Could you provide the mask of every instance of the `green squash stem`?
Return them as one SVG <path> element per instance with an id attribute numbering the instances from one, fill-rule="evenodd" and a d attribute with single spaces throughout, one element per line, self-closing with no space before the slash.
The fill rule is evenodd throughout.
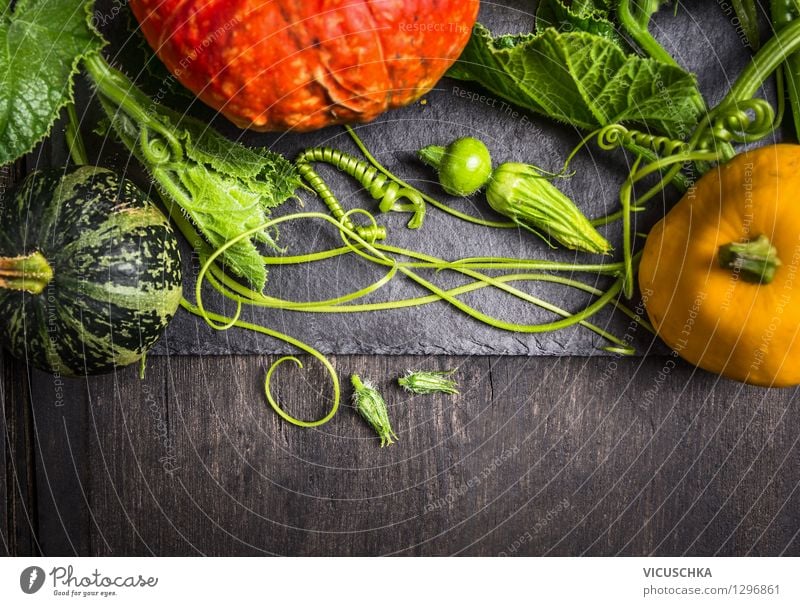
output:
<path id="1" fill-rule="evenodd" d="M 719 247 L 719 262 L 721 267 L 731 270 L 740 275 L 745 282 L 753 283 L 768 284 L 773 281 L 777 269 L 781 264 L 777 251 L 768 238 L 762 234 L 758 238 L 744 242 L 733 242 Z"/>
<path id="2" fill-rule="evenodd" d="M 13 257 L 0 257 L 0 288 L 25 292 L 35 295 L 41 294 L 53 278 L 53 270 L 45 257 L 38 251 L 28 255 Z"/>
<path id="3" fill-rule="evenodd" d="M 445 153 L 445 147 L 438 145 L 430 145 L 418 150 L 418 155 L 423 162 L 437 170 L 439 170 L 441 166 Z"/>

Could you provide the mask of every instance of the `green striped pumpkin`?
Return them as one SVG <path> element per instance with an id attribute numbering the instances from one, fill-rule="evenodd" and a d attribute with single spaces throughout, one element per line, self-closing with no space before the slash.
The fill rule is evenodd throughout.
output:
<path id="1" fill-rule="evenodd" d="M 167 219 L 134 184 L 106 169 L 85 166 L 62 171 L 37 171 L 28 176 L 11 198 L 0 202 L 0 339 L 11 353 L 39 368 L 68 377 L 103 373 L 138 361 L 157 340 L 177 310 L 181 296 L 181 267 L 178 243 Z"/>

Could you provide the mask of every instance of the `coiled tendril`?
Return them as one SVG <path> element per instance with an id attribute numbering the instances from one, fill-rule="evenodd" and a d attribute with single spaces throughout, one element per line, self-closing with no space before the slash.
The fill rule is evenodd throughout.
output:
<path id="1" fill-rule="evenodd" d="M 659 156 L 670 156 L 688 149 L 688 145 L 685 141 L 673 139 L 666 136 L 660 136 L 625 127 L 619 124 L 612 124 L 596 132 L 596 141 L 598 146 L 606 152 L 620 147 L 649 149 Z"/>
<path id="2" fill-rule="evenodd" d="M 366 240 L 385 239 L 385 232 L 384 228 L 379 228 L 377 233 L 369 233 L 363 228 L 354 228 L 337 198 L 330 188 L 313 168 L 312 163 L 326 163 L 349 175 L 361 184 L 375 200 L 379 200 L 379 210 L 383 213 L 393 211 L 414 213 L 408 223 L 408 228 L 415 229 L 421 227 L 424 219 L 425 211 L 425 203 L 417 190 L 402 186 L 367 162 L 341 151 L 326 147 L 306 149 L 296 160 L 296 165 L 301 176 L 320 197 L 329 209 L 332 215 L 347 228 L 355 231 Z M 398 202 L 404 198 L 409 202 L 404 204 Z"/>
<path id="3" fill-rule="evenodd" d="M 317 427 L 332 419 L 339 405 L 340 389 L 337 373 L 325 356 L 312 347 L 294 338 L 264 326 L 242 321 L 241 314 L 243 305 L 321 313 L 348 313 L 417 306 L 444 301 L 486 324 L 505 330 L 527 333 L 539 333 L 580 325 L 611 342 L 604 350 L 621 355 L 630 355 L 635 352 L 629 343 L 588 320 L 608 304 L 619 308 L 647 330 L 652 330 L 648 323 L 619 302 L 617 297 L 623 285 L 618 263 L 601 268 L 601 272 L 615 277 L 614 283 L 605 291 L 568 277 L 545 273 L 508 274 L 492 277 L 473 269 L 484 264 L 494 270 L 508 270 L 527 267 L 546 270 L 595 271 L 594 267 L 571 265 L 561 267 L 556 263 L 545 261 L 488 258 L 464 259 L 450 262 L 420 253 L 368 242 L 355 231 L 344 227 L 343 222 L 321 213 L 298 213 L 273 219 L 255 229 L 265 229 L 277 224 L 293 221 L 322 220 L 336 225 L 346 250 L 380 266 L 388 268 L 386 275 L 372 284 L 355 292 L 324 301 L 298 302 L 280 300 L 251 290 L 229 277 L 217 263 L 226 248 L 250 236 L 246 231 L 215 251 L 205 250 L 201 256 L 202 265 L 196 282 L 194 303 L 182 298 L 181 305 L 186 311 L 202 319 L 217 331 L 237 327 L 257 332 L 283 341 L 314 357 L 323 365 L 333 384 L 333 402 L 328 413 L 318 420 L 308 421 L 295 418 L 282 408 L 273 396 L 269 383 L 278 366 L 290 361 L 303 368 L 295 356 L 287 356 L 276 360 L 268 370 L 265 382 L 266 397 L 270 405 L 286 421 L 304 427 Z M 553 313 L 561 319 L 535 324 L 520 324 L 499 319 L 459 300 L 458 296 L 490 286 Z M 544 281 L 578 289 L 595 297 L 593 302 L 577 313 L 572 313 L 510 285 L 517 282 Z M 429 291 L 429 295 L 410 299 L 350 305 L 345 304 L 375 292 L 385 285 L 399 272 Z M 454 288 L 442 289 L 412 270 L 417 266 L 437 270 L 451 270 L 473 280 Z M 209 311 L 204 304 L 202 285 L 206 281 L 227 299 L 236 302 L 237 308 L 232 317 Z M 368 215 L 365 210 L 355 209 L 342 217 L 346 221 L 352 213 Z M 400 262 L 398 256 L 409 257 L 413 262 Z"/>
<path id="4" fill-rule="evenodd" d="M 699 138 L 697 145 L 697 149 L 710 150 L 720 143 L 748 143 L 760 140 L 770 134 L 776 126 L 776 113 L 770 103 L 758 97 L 738 102 L 734 105 L 722 105 L 710 115 L 708 121 Z M 780 107 L 779 114 L 783 113 L 784 108 Z"/>
<path id="5" fill-rule="evenodd" d="M 149 128 L 145 127 L 140 130 L 139 141 L 141 152 L 148 162 L 160 166 L 165 165 L 180 158 L 174 158 L 175 155 L 170 146 L 170 142 L 156 133 L 152 134 Z"/>

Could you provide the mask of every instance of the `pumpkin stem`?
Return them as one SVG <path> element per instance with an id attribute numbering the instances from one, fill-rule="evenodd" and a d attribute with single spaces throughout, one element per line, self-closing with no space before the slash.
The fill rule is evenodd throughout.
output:
<path id="1" fill-rule="evenodd" d="M 420 159 L 426 164 L 437 170 L 441 168 L 442 163 L 446 149 L 442 146 L 436 145 L 430 145 L 421 149 L 417 152 Z"/>
<path id="2" fill-rule="evenodd" d="M 734 271 L 745 281 L 751 283 L 769 284 L 773 281 L 777 268 L 782 264 L 778 257 L 777 250 L 766 236 L 763 234 L 752 240 L 741 242 L 733 242 L 719 247 L 719 262 L 721 267 Z"/>
<path id="3" fill-rule="evenodd" d="M 27 292 L 34 295 L 38 295 L 42 293 L 53 278 L 53 272 L 51 266 L 43 255 L 38 251 L 25 256 L 11 257 L 0 257 L 0 288 Z"/>

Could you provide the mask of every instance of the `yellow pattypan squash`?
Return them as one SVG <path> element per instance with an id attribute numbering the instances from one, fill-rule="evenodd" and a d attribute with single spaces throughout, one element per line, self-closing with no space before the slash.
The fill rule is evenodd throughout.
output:
<path id="1" fill-rule="evenodd" d="M 733 379 L 762 386 L 786 386 L 800 384 L 800 185 L 800 145 L 779 144 L 741 153 L 729 162 L 709 171 L 653 229 L 646 240 L 639 272 L 639 282 L 646 310 L 660 337 L 683 358 L 700 367 Z"/>

